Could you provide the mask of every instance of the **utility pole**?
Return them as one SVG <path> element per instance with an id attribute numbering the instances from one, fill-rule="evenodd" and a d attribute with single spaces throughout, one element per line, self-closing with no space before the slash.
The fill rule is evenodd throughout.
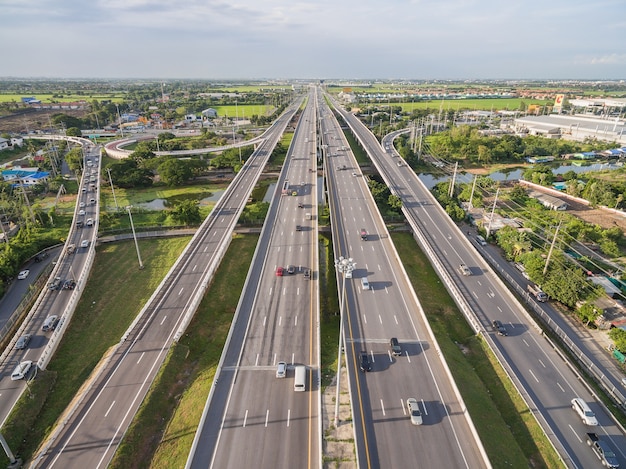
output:
<path id="1" fill-rule="evenodd" d="M 477 175 L 475 175 L 472 187 L 469 203 L 469 209 L 471 210 L 473 207 L 473 197 L 476 185 L 477 179 Z"/>
<path id="2" fill-rule="evenodd" d="M 449 196 L 451 199 L 453 196 L 453 194 L 456 177 L 458 166 L 458 162 L 456 162 L 455 165 L 454 171 L 451 183 L 450 185 Z"/>
<path id="3" fill-rule="evenodd" d="M 554 246 L 556 242 L 557 237 L 562 221 L 560 221 L 559 224 L 556 229 L 550 248 L 546 261 L 546 263 L 543 271 L 543 275 L 545 276 L 547 272 L 548 265 L 550 261 Z"/>
<path id="4" fill-rule="evenodd" d="M 107 168 L 107 172 L 109 177 L 109 180 L 116 209 L 117 212 L 119 210 L 119 206 L 118 206 L 115 194 L 114 187 L 112 182 L 112 178 L 110 172 L 110 168 Z"/>
<path id="5" fill-rule="evenodd" d="M 486 235 L 488 239 L 491 233 L 491 228 L 495 210 L 499 193 L 499 189 L 498 187 L 496 194 L 493 205 L 492 209 L 489 223 Z"/>

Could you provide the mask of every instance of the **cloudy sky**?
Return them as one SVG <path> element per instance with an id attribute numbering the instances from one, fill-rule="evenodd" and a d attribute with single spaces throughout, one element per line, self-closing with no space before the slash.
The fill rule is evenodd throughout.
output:
<path id="1" fill-rule="evenodd" d="M 626 79 L 626 0 L 301 0 L 0 0 L 0 46 L 3 52 L 0 77 L 135 78 L 197 78 L 201 79 L 258 78 L 343 78 L 470 79 L 481 78 Z"/>

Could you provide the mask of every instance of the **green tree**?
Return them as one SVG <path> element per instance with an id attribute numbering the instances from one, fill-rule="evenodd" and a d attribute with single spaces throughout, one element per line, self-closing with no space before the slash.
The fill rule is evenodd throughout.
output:
<path id="1" fill-rule="evenodd" d="M 185 200 L 175 205 L 170 215 L 178 223 L 186 225 L 196 225 L 200 223 L 202 219 L 201 218 L 200 211 L 197 200 Z"/>
<path id="2" fill-rule="evenodd" d="M 174 186 L 181 185 L 191 179 L 192 175 L 191 167 L 186 161 L 169 157 L 159 164 L 157 171 L 162 181 L 170 186 Z"/>
<path id="3" fill-rule="evenodd" d="M 620 328 L 612 328 L 609 332 L 609 337 L 613 340 L 616 349 L 623 353 L 626 353 L 626 331 Z"/>

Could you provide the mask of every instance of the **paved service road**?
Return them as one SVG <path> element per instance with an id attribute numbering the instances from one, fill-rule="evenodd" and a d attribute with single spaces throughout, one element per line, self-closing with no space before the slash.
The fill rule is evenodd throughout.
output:
<path id="1" fill-rule="evenodd" d="M 252 467 L 257 468 L 321 468 L 320 400 L 319 375 L 317 251 L 315 122 L 314 89 L 310 90 L 306 106 L 299 120 L 259 242 L 215 380 L 187 464 L 188 468 Z M 306 366 L 306 391 L 294 392 L 294 367 Z M 288 363 L 287 378 L 276 378 L 276 366 L 281 361 Z M 282 276 L 276 275 L 278 267 L 285 269 Z M 304 277 L 307 269 L 311 270 L 311 280 Z M 287 273 L 293 265 L 293 273 Z"/>
<path id="2" fill-rule="evenodd" d="M 626 465 L 626 439 L 621 429 L 563 358 L 546 339 L 523 308 L 492 271 L 477 251 L 478 247 L 469 241 L 444 212 L 415 174 L 391 149 L 385 151 L 369 131 L 351 114 L 341 110 L 342 115 L 367 151 L 391 190 L 403 200 L 403 211 L 412 224 L 424 237 L 433 254 L 434 262 L 442 267 L 444 277 L 450 285 L 454 285 L 453 294 L 459 296 L 466 314 L 488 341 L 520 390 L 524 398 L 568 467 L 596 467 L 599 462 L 584 442 L 585 432 L 589 430 L 571 409 L 570 399 L 579 396 L 589 402 L 601 425 L 593 430 L 611 440 L 621 462 Z M 490 326 L 492 319 L 500 320 L 508 331 L 508 336 L 498 336 Z M 472 272 L 471 276 L 463 276 L 458 269 L 460 263 L 466 264 Z"/>
<path id="3" fill-rule="evenodd" d="M 345 348 L 349 375 L 359 468 L 394 467 L 440 467 L 469 468 L 490 467 L 466 410 L 436 343 L 369 191 L 352 154 L 343 148 L 349 148 L 337 121 L 324 104 L 321 127 L 328 147 L 327 171 L 335 256 L 351 257 L 357 265 L 352 278 L 346 280 Z M 423 425 L 413 426 L 407 411 L 408 398 L 416 398 L 423 418 Z M 366 351 L 373 368 L 368 372 L 359 372 L 359 354 Z M 390 337 L 398 337 L 402 350 L 399 356 L 392 356 L 389 346 Z M 362 278 L 367 278 L 371 288 L 366 290 L 362 284 Z M 364 241 L 359 234 L 363 227 L 369 234 Z"/>
<path id="4" fill-rule="evenodd" d="M 177 262 L 172 268 L 118 347 L 89 388 L 81 402 L 55 436 L 51 444 L 37 462 L 38 467 L 89 468 L 106 467 L 146 393 L 166 354 L 187 314 L 192 314 L 224 252 L 232 235 L 232 231 L 255 184 L 273 149 L 300 103 L 294 103 L 272 126 L 265 141 L 255 151 L 213 209 Z"/>

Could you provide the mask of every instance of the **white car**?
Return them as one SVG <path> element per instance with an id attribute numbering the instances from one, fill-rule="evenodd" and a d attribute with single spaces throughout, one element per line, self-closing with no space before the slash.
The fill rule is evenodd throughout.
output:
<path id="1" fill-rule="evenodd" d="M 18 273 L 17 279 L 22 280 L 27 278 L 29 274 L 30 271 L 28 270 L 24 270 Z"/>
<path id="2" fill-rule="evenodd" d="M 89 240 L 82 240 L 80 244 L 80 247 L 83 248 L 87 248 L 89 245 Z"/>
<path id="3" fill-rule="evenodd" d="M 277 378 L 286 378 L 287 368 L 286 362 L 282 362 L 282 361 L 277 364 L 276 377 Z"/>
<path id="4" fill-rule="evenodd" d="M 459 267 L 459 271 L 465 276 L 471 276 L 472 274 L 471 270 L 464 264 L 460 264 Z"/>
<path id="5" fill-rule="evenodd" d="M 80 210 L 78 213 L 79 216 L 84 216 L 85 214 L 85 210 Z"/>
<path id="6" fill-rule="evenodd" d="M 32 361 L 28 360 L 29 361 L 24 361 L 18 364 L 11 375 L 11 380 L 14 381 L 24 379 L 27 375 L 31 368 L 33 363 Z"/>
<path id="7" fill-rule="evenodd" d="M 418 401 L 414 398 L 408 398 L 407 401 L 407 408 L 411 421 L 412 425 L 422 425 L 423 421 L 422 415 L 419 406 Z"/>
<path id="8" fill-rule="evenodd" d="M 79 204 L 80 209 L 81 208 L 84 208 L 85 206 L 85 202 L 82 202 L 82 200 Z"/>
<path id="9" fill-rule="evenodd" d="M 92 218 L 88 218 L 86 221 L 86 226 L 93 226 L 93 220 Z"/>

